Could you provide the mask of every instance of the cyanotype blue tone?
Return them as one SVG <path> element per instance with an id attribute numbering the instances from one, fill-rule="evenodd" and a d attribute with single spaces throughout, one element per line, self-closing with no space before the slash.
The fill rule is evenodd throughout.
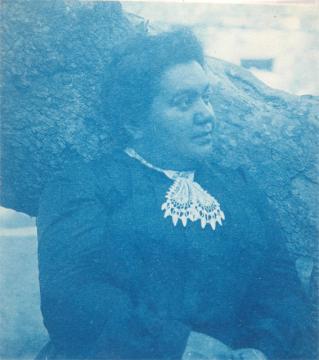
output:
<path id="1" fill-rule="evenodd" d="M 313 253 L 316 249 L 316 226 L 313 216 L 313 199 L 308 199 L 309 189 L 298 193 L 292 191 L 314 177 L 314 148 L 318 127 L 316 109 L 319 100 L 310 96 L 298 97 L 270 89 L 245 70 L 205 55 L 205 50 L 191 28 L 179 27 L 166 31 L 156 31 L 140 18 L 126 14 L 118 3 L 58 2 L 51 7 L 37 3 L 5 4 L 6 27 L 18 35 L 13 14 L 32 19 L 28 11 L 35 10 L 35 17 L 47 22 L 47 27 L 38 32 L 26 21 L 22 39 L 33 32 L 37 40 L 16 62 L 18 66 L 6 65 L 3 93 L 6 98 L 3 143 L 3 175 L 4 192 L 0 204 L 36 216 L 41 310 L 49 341 L 37 355 L 37 359 L 212 359 L 221 360 L 316 359 L 316 284 Z M 21 42 L 13 49 L 6 47 L 7 60 L 20 51 Z M 274 62 L 270 59 L 257 63 L 271 71 Z M 26 120 L 31 126 L 25 130 L 30 140 L 20 141 Z M 30 161 L 21 169 L 18 162 L 30 155 Z M 56 33 L 61 27 L 69 31 L 60 36 Z M 56 39 L 45 47 L 44 39 Z M 10 32 L 6 31 L 6 41 L 10 45 Z M 253 66 L 249 59 L 242 66 Z"/>

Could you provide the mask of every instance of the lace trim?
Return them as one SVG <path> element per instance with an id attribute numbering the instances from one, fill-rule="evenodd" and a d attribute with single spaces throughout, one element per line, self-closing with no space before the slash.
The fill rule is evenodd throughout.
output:
<path id="1" fill-rule="evenodd" d="M 222 221 L 225 220 L 225 216 L 217 200 L 201 187 L 198 183 L 194 181 L 194 172 L 181 172 L 170 170 L 164 170 L 149 163 L 138 154 L 136 153 L 134 149 L 128 148 L 125 151 L 129 156 L 138 160 L 146 166 L 152 169 L 163 173 L 169 178 L 174 181 L 165 195 L 166 201 L 162 204 L 161 208 L 164 213 L 164 218 L 171 216 L 175 227 L 180 219 L 184 227 L 187 225 L 187 221 L 189 220 L 193 222 L 199 220 L 203 229 L 208 223 L 214 231 L 217 224 L 222 225 Z"/>

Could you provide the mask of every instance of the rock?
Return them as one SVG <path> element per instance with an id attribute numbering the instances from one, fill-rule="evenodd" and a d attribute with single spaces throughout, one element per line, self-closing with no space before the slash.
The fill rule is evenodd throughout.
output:
<path id="1" fill-rule="evenodd" d="M 2 4 L 2 21 L 1 116 L 1 205 L 33 216 L 37 214 L 38 198 L 45 183 L 52 173 L 62 165 L 69 149 L 75 149 L 87 159 L 98 154 L 110 152 L 110 143 L 107 133 L 107 124 L 101 117 L 100 91 L 104 74 L 114 46 L 136 33 L 146 31 L 143 22 L 133 25 L 122 11 L 119 3 L 114 2 L 44 1 L 16 1 L 4 0 Z M 285 232 L 290 252 L 296 260 L 305 285 L 313 263 L 317 264 L 318 250 L 317 242 L 318 236 L 318 145 L 319 103 L 318 98 L 310 96 L 296 96 L 269 88 L 246 70 L 218 59 L 208 58 L 207 62 L 214 91 L 212 101 L 218 121 L 215 133 L 216 137 L 214 160 L 228 167 L 234 168 L 241 167 L 243 173 L 252 178 L 267 195 L 275 210 L 274 214 Z M 32 322 L 26 317 L 27 327 L 31 323 L 28 333 L 39 334 L 38 339 L 45 339 L 45 330 L 37 328 L 41 317 L 38 312 Z M 25 238 L 32 243 L 32 273 L 28 279 L 29 283 L 36 279 L 34 238 Z M 318 266 L 312 273 L 312 297 L 317 299 Z M 14 338 L 13 356 L 26 353 Z M 32 305 L 38 304 L 38 287 L 35 294 L 28 302 Z M 11 333 L 22 334 L 14 328 Z"/>
<path id="2" fill-rule="evenodd" d="M 278 216 L 278 220 L 286 234 L 289 251 L 296 256 L 310 256 L 314 257 L 317 252 L 318 226 L 318 208 L 316 196 L 319 190 L 318 173 L 318 160 L 319 98 L 308 96 L 297 96 L 269 88 L 246 70 L 220 60 L 210 58 L 208 64 L 214 91 L 212 100 L 218 122 L 216 130 L 216 144 L 214 154 L 214 160 L 226 166 L 233 168 L 241 167 L 244 172 L 265 192 L 275 210 L 274 217 Z"/>
<path id="3" fill-rule="evenodd" d="M 101 116 L 99 111 L 100 87 L 102 78 L 113 47 L 137 32 L 127 19 L 118 2 L 87 2 L 58 0 L 53 2 L 43 1 L 20 1 L 12 2 L 8 0 L 2 3 L 2 60 L 1 115 L 2 119 L 1 140 L 1 184 L 2 192 L 0 201 L 3 206 L 35 216 L 37 212 L 38 197 L 45 182 L 52 172 L 61 165 L 69 148 L 81 149 L 83 153 L 92 155 L 102 149 L 108 149 L 108 144 L 103 135 Z"/>
<path id="4" fill-rule="evenodd" d="M 39 194 L 49 176 L 61 165 L 70 149 L 74 149 L 87 158 L 111 151 L 106 122 L 101 116 L 101 85 L 113 48 L 129 37 L 145 30 L 143 23 L 133 24 L 123 12 L 118 2 L 83 2 L 58 0 L 53 3 L 47 2 L 24 1 L 3 3 L 3 37 L 2 100 L 1 179 L 2 193 L 0 201 L 3 206 L 36 216 Z M 275 210 L 279 221 L 286 234 L 290 251 L 297 256 L 313 256 L 317 252 L 318 210 L 316 199 L 318 192 L 318 117 L 319 111 L 318 98 L 310 96 L 296 96 L 269 88 L 246 70 L 218 59 L 208 58 L 207 62 L 214 92 L 212 100 L 218 120 L 214 160 L 231 168 L 240 167 L 265 191 Z"/>

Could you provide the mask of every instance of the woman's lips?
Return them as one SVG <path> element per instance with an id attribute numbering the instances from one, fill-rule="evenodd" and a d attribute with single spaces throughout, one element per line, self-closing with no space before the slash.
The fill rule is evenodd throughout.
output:
<path id="1" fill-rule="evenodd" d="M 211 139 L 212 137 L 212 131 L 206 131 L 202 133 L 200 133 L 198 134 L 193 137 L 193 139 L 202 139 L 207 138 Z"/>

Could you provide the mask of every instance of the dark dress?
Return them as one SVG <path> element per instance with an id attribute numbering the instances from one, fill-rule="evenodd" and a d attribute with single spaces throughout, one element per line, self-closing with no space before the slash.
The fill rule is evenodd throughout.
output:
<path id="1" fill-rule="evenodd" d="M 225 214 L 225 222 L 214 231 L 208 226 L 203 230 L 198 222 L 190 223 L 184 228 L 180 221 L 175 228 L 170 217 L 164 220 L 161 205 L 172 181 L 163 174 L 150 169 L 123 153 L 85 164 L 75 157 L 47 186 L 42 195 L 38 217 L 39 261 L 42 314 L 57 358 L 144 359 L 176 359 L 182 356 L 190 331 L 205 333 L 235 348 L 252 347 L 261 350 L 271 359 L 308 359 L 308 339 L 309 311 L 293 266 L 284 247 L 281 232 L 275 221 L 275 216 L 264 199 L 252 185 L 247 183 L 240 172 L 205 166 L 196 173 L 195 180 L 219 201 Z"/>

